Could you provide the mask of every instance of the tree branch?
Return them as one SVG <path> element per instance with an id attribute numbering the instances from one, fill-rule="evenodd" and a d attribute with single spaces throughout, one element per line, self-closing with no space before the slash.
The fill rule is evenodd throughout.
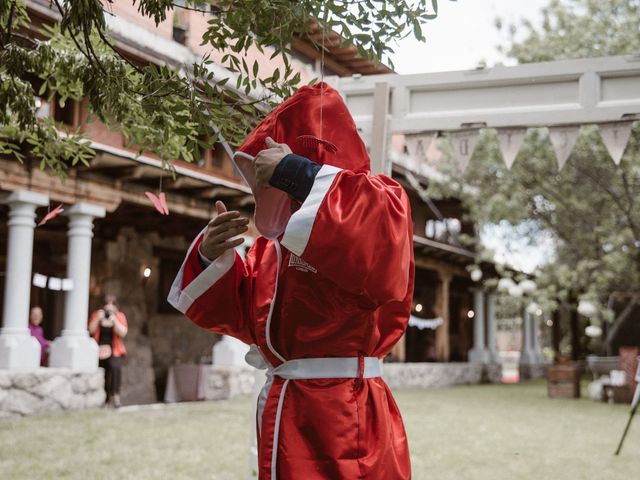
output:
<path id="1" fill-rule="evenodd" d="M 5 39 L 3 42 L 3 46 L 9 43 L 10 42 L 12 29 L 13 17 L 15 10 L 16 3 L 15 0 L 13 0 L 11 3 L 10 9 L 5 30 Z"/>

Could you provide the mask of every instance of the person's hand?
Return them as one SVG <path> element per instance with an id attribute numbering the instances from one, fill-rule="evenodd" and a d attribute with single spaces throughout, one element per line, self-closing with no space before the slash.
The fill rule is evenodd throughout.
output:
<path id="1" fill-rule="evenodd" d="M 114 303 L 107 303 L 103 308 L 112 312 L 113 313 L 117 313 L 120 311 Z"/>
<path id="2" fill-rule="evenodd" d="M 205 232 L 203 241 L 200 246 L 200 252 L 208 259 L 212 261 L 216 259 L 226 251 L 240 245 L 244 242 L 243 238 L 232 239 L 232 237 L 246 232 L 248 228 L 249 219 L 245 217 L 241 217 L 239 211 L 227 211 L 223 202 L 217 200 L 216 204 L 217 216 L 210 221 Z"/>
<path id="3" fill-rule="evenodd" d="M 269 182 L 278 164 L 284 157 L 292 152 L 288 145 L 276 143 L 272 138 L 267 137 L 265 141 L 267 148 L 258 153 L 254 161 L 254 165 L 256 177 L 256 183 L 258 187 L 264 187 L 269 186 Z"/>
<path id="4" fill-rule="evenodd" d="M 108 327 L 114 326 L 113 325 L 113 319 L 110 317 L 105 317 L 100 320 L 100 322 L 101 326 Z"/>

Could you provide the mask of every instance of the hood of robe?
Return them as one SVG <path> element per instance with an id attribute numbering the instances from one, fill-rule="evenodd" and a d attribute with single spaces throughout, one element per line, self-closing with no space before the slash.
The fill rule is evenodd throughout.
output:
<path id="1" fill-rule="evenodd" d="M 252 131 L 236 152 L 233 159 L 241 174 L 252 190 L 256 201 L 255 216 L 256 227 L 263 236 L 273 239 L 282 234 L 295 208 L 295 202 L 284 192 L 275 188 L 256 188 L 253 160 L 260 151 L 266 148 L 265 141 L 268 136 L 277 142 L 287 144 L 295 154 L 305 157 L 321 165 L 327 164 L 359 173 L 370 171 L 370 160 L 365 146 L 357 130 L 355 123 L 339 93 L 327 84 L 320 83 L 312 86 L 301 87 L 297 92 L 276 108 Z"/>

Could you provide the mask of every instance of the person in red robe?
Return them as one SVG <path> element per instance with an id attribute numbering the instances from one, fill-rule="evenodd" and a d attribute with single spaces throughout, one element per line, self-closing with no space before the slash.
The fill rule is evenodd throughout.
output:
<path id="1" fill-rule="evenodd" d="M 216 203 L 218 214 L 192 243 L 167 300 L 201 328 L 235 337 L 252 346 L 246 361 L 266 369 L 268 381 L 259 397 L 257 413 L 259 480 L 334 479 L 402 480 L 412 477 L 407 439 L 399 409 L 381 375 L 381 362 L 405 331 L 410 313 L 414 274 L 412 222 L 408 197 L 400 185 L 385 175 L 370 175 L 370 160 L 352 118 L 338 92 L 324 83 L 302 88 L 274 110 L 251 133 L 233 158 L 256 198 L 255 224 L 261 233 L 243 260 L 233 249 L 243 242 L 236 236 L 245 232 L 249 221 L 237 212 L 227 212 L 221 201 Z"/>

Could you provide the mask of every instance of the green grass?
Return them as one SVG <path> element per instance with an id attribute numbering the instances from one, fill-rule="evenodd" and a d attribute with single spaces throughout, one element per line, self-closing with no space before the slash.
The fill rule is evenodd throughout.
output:
<path id="1" fill-rule="evenodd" d="M 533 382 L 520 385 L 459 387 L 439 390 L 410 390 L 397 392 L 395 396 L 403 413 L 410 443 L 415 480 L 518 479 L 569 480 L 636 479 L 640 468 L 640 418 L 632 425 L 624 450 L 619 457 L 612 456 L 628 416 L 627 406 L 601 404 L 587 400 L 554 400 L 546 398 L 545 383 Z M 154 410 L 130 411 L 99 411 L 54 414 L 0 421 L 0 478 L 5 479 L 231 479 L 246 479 L 251 405 L 247 398 L 228 402 L 183 404 Z"/>

